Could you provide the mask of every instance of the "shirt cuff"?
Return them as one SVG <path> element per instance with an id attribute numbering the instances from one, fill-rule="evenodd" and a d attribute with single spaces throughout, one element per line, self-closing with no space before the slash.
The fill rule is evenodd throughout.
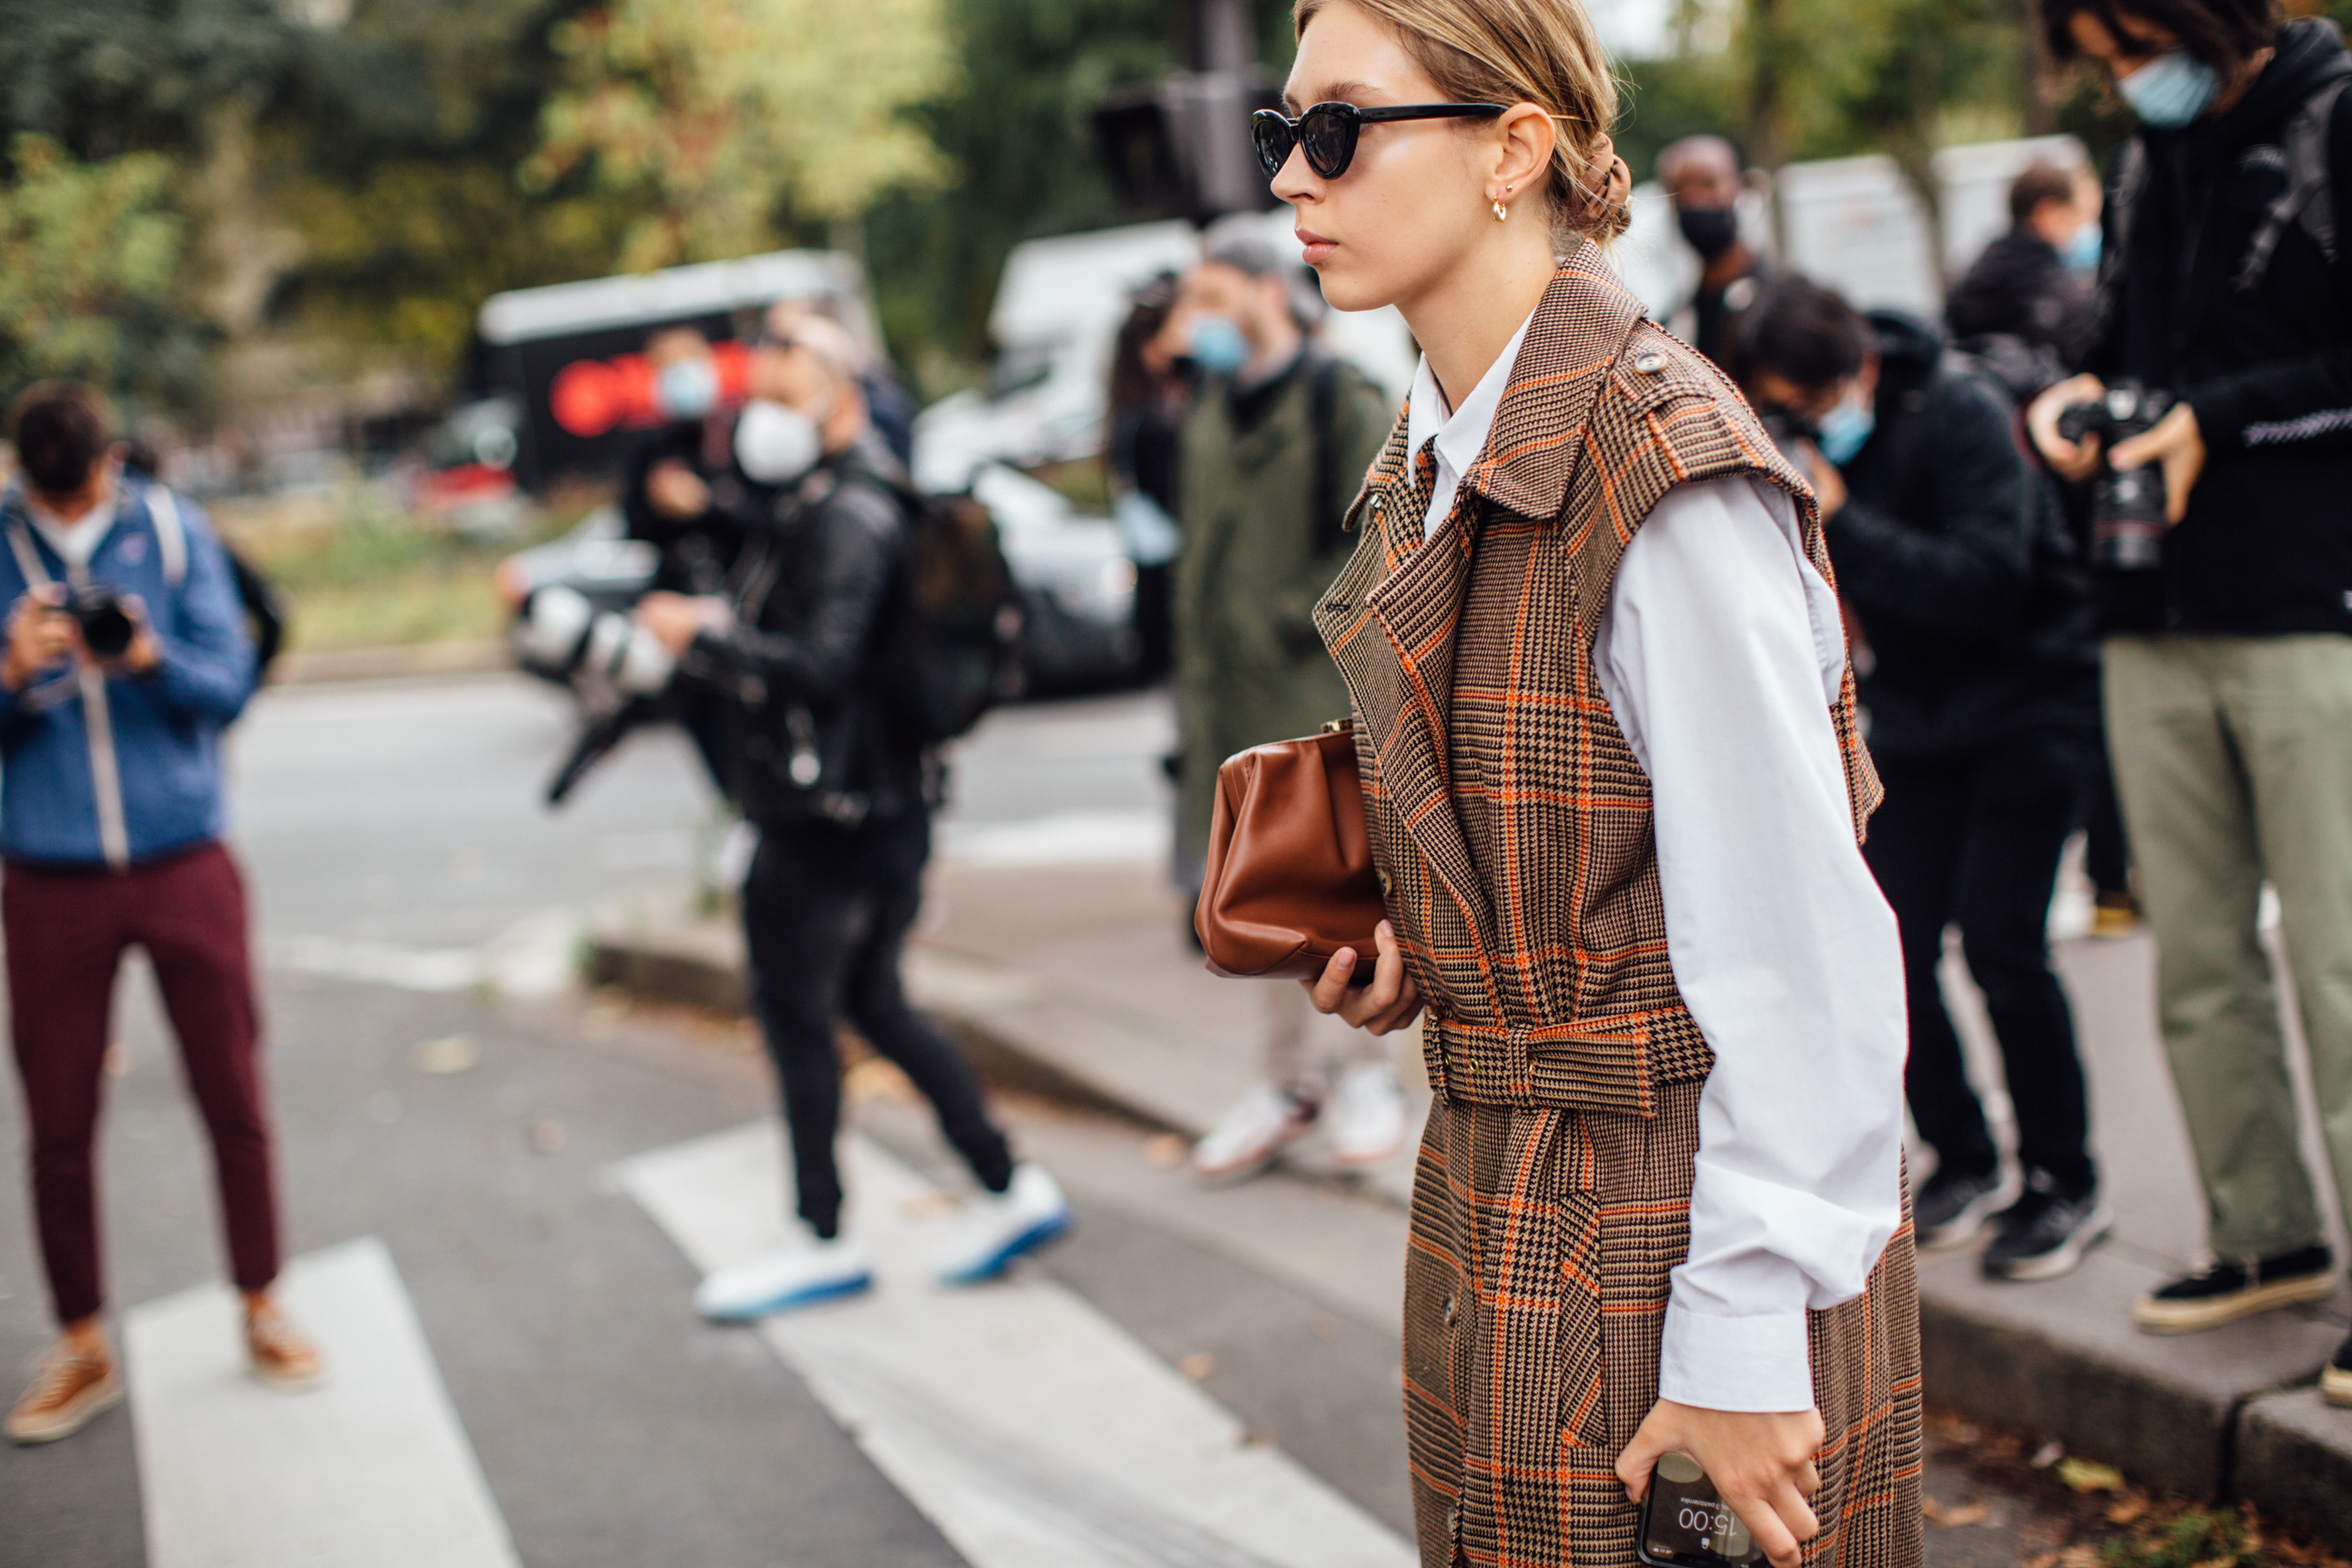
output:
<path id="1" fill-rule="evenodd" d="M 1742 1412 L 1794 1412 L 1813 1409 L 1815 1403 L 1810 1363 L 1809 1326 L 1806 1311 L 1723 1317 L 1698 1314 L 1669 1300 L 1664 1318 L 1661 1346 L 1660 1397 L 1697 1408 Z"/>

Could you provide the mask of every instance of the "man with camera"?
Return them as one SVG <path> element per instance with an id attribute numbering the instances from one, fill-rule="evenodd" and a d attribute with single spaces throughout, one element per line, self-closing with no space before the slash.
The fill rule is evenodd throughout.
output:
<path id="1" fill-rule="evenodd" d="M 50 381 L 23 392 L 9 416 L 20 475 L 0 497 L 0 593 L 11 605 L 0 672 L 0 897 L 14 1049 L 31 1131 L 31 1176 L 40 1247 L 61 1334 L 5 1425 L 13 1441 L 36 1444 L 68 1436 L 122 1397 L 123 1382 L 99 1321 L 103 1301 L 92 1160 L 114 982 L 125 949 L 144 948 L 178 1038 L 186 1078 L 210 1133 L 236 1284 L 243 1293 L 250 1370 L 267 1383 L 299 1388 L 320 1381 L 321 1358 L 272 1300 L 279 1256 L 270 1131 L 262 1091 L 242 879 L 225 846 L 216 741 L 250 696 L 254 659 L 225 553 L 202 515 L 157 483 L 124 473 L 106 406 L 87 386 Z"/>
<path id="2" fill-rule="evenodd" d="M 1981 364 L 1949 352 L 1929 323 L 1890 310 L 1862 318 L 1832 290 L 1784 273 L 1731 325 L 1731 358 L 1740 383 L 1811 472 L 1851 624 L 1872 752 L 1887 789 L 1864 852 L 1897 919 L 1905 955 L 1911 1047 L 1905 1086 L 1916 1125 L 1938 1159 L 1913 1209 L 1921 1248 L 1958 1248 L 1994 1220 L 1980 1262 L 1990 1277 L 2040 1280 L 2068 1272 L 2111 1226 L 2087 1143 L 2086 1098 L 2068 1001 L 2050 967 L 2045 922 L 2062 853 L 2097 769 L 2097 664 L 2087 585 L 2055 555 L 2054 496 L 2013 440 L 2009 395 Z M 1957 924 L 1999 1040 L 2018 1129 L 2019 1183 L 2006 1182 L 1937 984 L 1946 926 Z"/>
<path id="3" fill-rule="evenodd" d="M 2332 23 L 2281 24 L 2274 0 L 2045 0 L 2043 15 L 2056 56 L 2089 62 L 2137 113 L 2142 128 L 2110 168 L 2096 326 L 2079 375 L 2036 399 L 2029 421 L 2036 447 L 2060 474 L 2097 483 L 2109 744 L 2158 951 L 2162 1032 L 2207 1194 L 2212 1265 L 2149 1293 L 2135 1307 L 2141 1326 L 2162 1332 L 2201 1329 L 2331 1291 L 2334 1279 L 2311 1175 L 2303 1163 L 2275 989 L 2255 923 L 2263 883 L 2275 887 L 2337 1193 L 2352 1201 L 2352 64 Z M 2352 1402 L 2352 1343 L 2326 1373 L 2329 1397 Z"/>
<path id="4" fill-rule="evenodd" d="M 730 781 L 760 841 L 742 891 L 742 912 L 760 1018 L 783 1093 L 803 1226 L 774 1252 L 709 1276 L 696 1295 L 698 1310 L 718 1320 L 745 1320 L 866 1289 L 872 1281 L 868 1258 L 841 1227 L 843 1195 L 834 1152 L 841 1103 L 835 1025 L 844 1016 L 933 1102 L 941 1129 L 983 1186 L 940 1275 L 950 1284 L 986 1279 L 1067 1226 L 1069 1208 L 1053 1177 L 1036 1164 L 1015 1163 L 958 1047 L 905 1000 L 898 966 L 919 908 L 937 771 L 925 747 L 908 736 L 893 697 L 892 637 L 908 589 L 909 481 L 866 419 L 856 342 L 833 322 L 805 317 L 764 335 L 752 358 L 751 399 L 737 426 L 737 459 L 768 498 L 724 595 L 648 594 L 636 608 L 637 625 L 677 658 L 678 678 L 725 700 Z"/>

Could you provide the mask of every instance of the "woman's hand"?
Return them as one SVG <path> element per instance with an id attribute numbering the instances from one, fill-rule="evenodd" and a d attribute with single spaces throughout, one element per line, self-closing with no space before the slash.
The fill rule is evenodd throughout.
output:
<path id="1" fill-rule="evenodd" d="M 2184 516 L 2188 499 L 2206 462 L 2207 451 L 2193 407 L 2184 402 L 2176 404 L 2154 426 L 2140 435 L 2117 443 L 2111 456 L 2111 466 L 2121 471 L 2155 462 L 2160 465 L 2166 488 L 2168 523 L 2177 524 Z"/>
<path id="2" fill-rule="evenodd" d="M 2028 407 L 2026 423 L 2034 446 L 2053 471 L 2072 481 L 2088 479 L 2099 467 L 2099 440 L 2093 435 L 2079 442 L 2066 440 L 2058 431 L 2059 416 L 2067 407 L 2104 396 L 2106 388 L 2096 375 L 2078 374 L 2043 390 Z"/>
<path id="3" fill-rule="evenodd" d="M 1654 1405 L 1615 1467 L 1630 1495 L 1637 1502 L 1646 1494 L 1656 1462 L 1668 1452 L 1682 1452 L 1700 1466 L 1724 1502 L 1740 1518 L 1775 1568 L 1799 1568 L 1804 1545 L 1819 1534 L 1819 1523 L 1809 1504 L 1821 1481 L 1815 1460 L 1824 1439 L 1824 1426 L 1818 1412 L 1756 1413 L 1707 1410 L 1662 1399 Z"/>
<path id="4" fill-rule="evenodd" d="M 1345 948 L 1335 953 L 1320 978 L 1301 982 L 1319 1013 L 1337 1015 L 1349 1025 L 1379 1036 L 1410 1026 L 1421 1011 L 1422 1000 L 1406 967 L 1391 922 L 1383 919 L 1375 930 L 1377 951 L 1374 979 L 1367 985 L 1351 984 L 1358 956 L 1354 948 Z"/>

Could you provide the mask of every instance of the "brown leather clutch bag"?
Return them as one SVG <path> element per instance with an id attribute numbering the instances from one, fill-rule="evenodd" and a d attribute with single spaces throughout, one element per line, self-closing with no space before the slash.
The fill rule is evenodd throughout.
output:
<path id="1" fill-rule="evenodd" d="M 1194 921 L 1212 972 L 1230 977 L 1303 978 L 1319 975 L 1334 953 L 1350 946 L 1358 952 L 1357 980 L 1369 981 L 1374 967 L 1374 930 L 1386 912 L 1367 837 L 1353 734 L 1339 725 L 1319 735 L 1264 744 L 1229 758 L 1220 768 L 1205 875 Z"/>

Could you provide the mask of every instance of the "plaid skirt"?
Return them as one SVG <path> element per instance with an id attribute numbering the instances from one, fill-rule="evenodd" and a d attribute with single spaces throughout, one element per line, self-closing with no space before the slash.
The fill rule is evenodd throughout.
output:
<path id="1" fill-rule="evenodd" d="M 1638 1510 L 1627 1501 L 1613 1464 L 1656 1400 L 1662 1326 L 1673 1268 L 1687 1256 L 1687 1203 L 1698 1142 L 1698 1082 L 1660 1087 L 1654 1119 L 1568 1110 L 1464 1103 L 1441 1097 L 1433 1106 L 1419 1156 L 1405 1276 L 1404 1399 L 1419 1551 L 1423 1568 L 1622 1568 L 1633 1561 Z M 1850 1568 L 1916 1568 L 1923 1562 L 1920 1385 L 1913 1237 L 1906 1215 L 1860 1298 L 1810 1318 L 1815 1398 L 1828 1435 L 1813 1507 L 1823 1526 L 1805 1562 Z"/>

